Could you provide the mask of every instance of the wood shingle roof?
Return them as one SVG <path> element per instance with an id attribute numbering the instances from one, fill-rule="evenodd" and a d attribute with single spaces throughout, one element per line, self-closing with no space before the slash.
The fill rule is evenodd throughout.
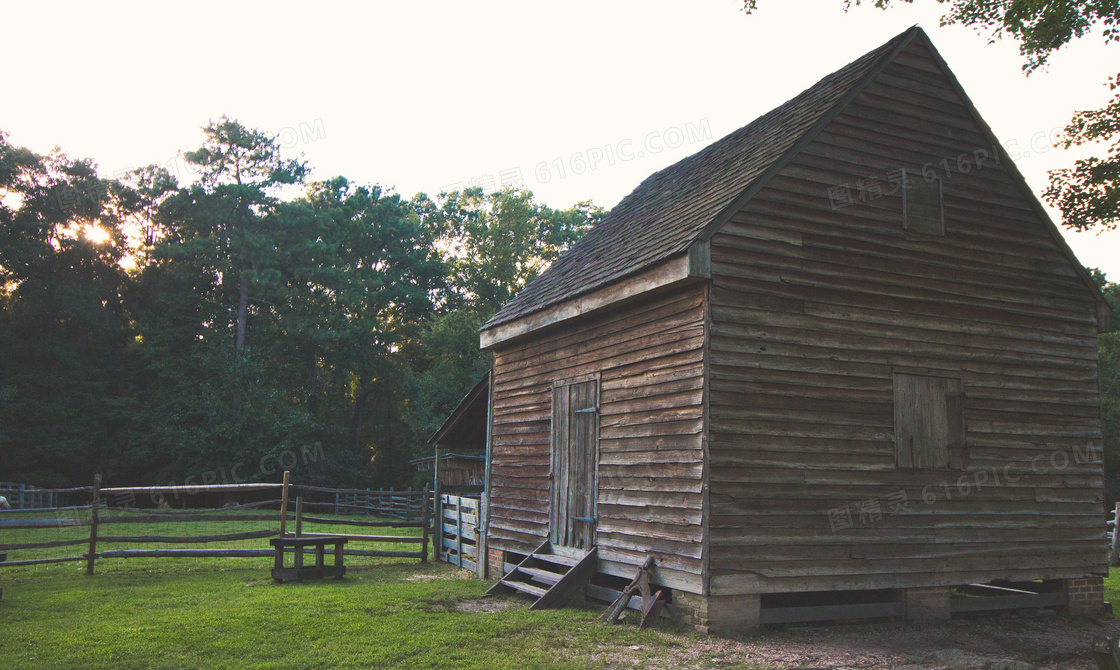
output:
<path id="1" fill-rule="evenodd" d="M 604 286 L 683 253 L 712 226 L 722 224 L 722 217 L 737 208 L 774 167 L 778 166 L 831 117 L 832 113 L 858 92 L 913 36 L 925 34 L 916 26 L 823 79 L 794 98 L 702 150 L 648 177 L 598 224 L 484 324 L 483 330 L 517 319 Z"/>

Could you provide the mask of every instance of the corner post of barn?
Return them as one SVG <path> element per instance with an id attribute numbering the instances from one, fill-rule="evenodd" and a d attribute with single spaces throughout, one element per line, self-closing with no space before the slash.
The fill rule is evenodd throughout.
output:
<path id="1" fill-rule="evenodd" d="M 476 520 L 476 564 L 477 574 L 480 579 L 485 579 L 489 573 L 489 547 L 488 542 L 490 484 L 493 432 L 494 402 L 494 376 L 493 367 L 487 374 L 487 414 L 485 430 L 485 445 L 483 487 L 479 501 Z M 497 570 L 499 578 L 504 572 L 504 565 L 499 565 Z"/>

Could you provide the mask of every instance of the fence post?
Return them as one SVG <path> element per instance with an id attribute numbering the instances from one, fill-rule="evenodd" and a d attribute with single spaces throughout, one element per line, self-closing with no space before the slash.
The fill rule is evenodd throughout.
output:
<path id="1" fill-rule="evenodd" d="M 428 496 L 428 492 L 426 489 L 422 500 L 424 505 L 425 511 L 422 517 L 423 538 L 422 549 L 422 555 L 421 562 L 426 564 L 428 555 L 429 535 L 429 526 L 426 513 Z"/>
<path id="2" fill-rule="evenodd" d="M 281 538 L 286 537 L 286 522 L 287 506 L 289 494 L 289 483 L 290 471 L 285 470 L 283 474 L 283 480 L 281 504 L 280 515 L 280 527 L 279 529 Z"/>
<path id="3" fill-rule="evenodd" d="M 88 577 L 94 575 L 94 564 L 96 556 L 97 534 L 99 518 L 99 505 L 100 487 L 102 479 L 101 474 L 95 474 L 92 495 L 90 538 L 87 559 L 87 566 L 86 573 Z"/>
<path id="4" fill-rule="evenodd" d="M 483 529 L 483 520 L 482 516 L 485 508 L 485 499 L 486 493 L 483 491 L 477 503 L 475 527 L 476 573 L 480 579 L 485 579 L 487 575 L 488 549 L 488 544 L 485 531 Z"/>
<path id="5" fill-rule="evenodd" d="M 302 533 L 303 509 L 303 500 L 302 496 L 297 496 L 296 501 L 295 537 L 300 537 Z"/>

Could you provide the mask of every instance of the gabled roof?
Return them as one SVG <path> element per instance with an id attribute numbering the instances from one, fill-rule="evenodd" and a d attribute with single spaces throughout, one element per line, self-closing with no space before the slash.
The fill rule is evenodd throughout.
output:
<path id="1" fill-rule="evenodd" d="M 789 101 L 693 155 L 648 177 L 610 211 L 605 218 L 503 307 L 483 326 L 483 330 L 514 320 L 616 281 L 684 252 L 712 224 L 718 222 L 747 190 L 820 126 L 831 117 L 830 113 L 849 99 L 917 34 L 925 34 L 916 26 L 832 74 Z"/>
<path id="2" fill-rule="evenodd" d="M 693 258 L 706 255 L 705 241 L 814 138 L 913 41 L 920 40 L 940 66 L 942 72 L 984 134 L 1001 153 L 1000 160 L 1058 246 L 1098 300 L 1098 325 L 1103 329 L 1108 319 L 1108 307 L 1098 287 L 1067 245 L 1053 222 L 924 32 L 917 25 L 825 78 L 794 98 L 693 155 L 650 176 L 616 206 L 603 220 L 505 305 L 483 327 L 481 340 L 485 348 L 649 289 L 692 276 L 706 264 Z M 630 277 L 635 286 L 620 289 Z"/>

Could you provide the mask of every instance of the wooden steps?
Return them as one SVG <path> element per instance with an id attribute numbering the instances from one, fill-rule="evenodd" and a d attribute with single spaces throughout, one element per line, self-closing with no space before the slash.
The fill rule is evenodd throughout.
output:
<path id="1" fill-rule="evenodd" d="M 505 592 L 519 592 L 529 594 L 537 599 L 529 609 L 536 610 L 561 607 L 568 599 L 589 582 L 597 567 L 597 549 L 593 547 L 588 552 L 561 548 L 558 554 L 547 540 L 520 563 L 506 574 L 487 591 L 487 595 Z"/>
<path id="2" fill-rule="evenodd" d="M 520 571 L 529 575 L 533 580 L 555 585 L 564 575 L 562 573 L 554 572 L 545 569 L 528 567 L 519 567 Z"/>
<path id="3" fill-rule="evenodd" d="M 504 585 L 514 589 L 518 591 L 532 595 L 538 599 L 546 595 L 547 591 L 546 589 L 538 587 L 526 582 L 512 580 L 508 581 L 504 581 Z"/>
<path id="4" fill-rule="evenodd" d="M 537 560 L 560 566 L 571 567 L 575 565 L 579 559 L 560 554 L 546 554 L 535 553 L 534 556 Z"/>

